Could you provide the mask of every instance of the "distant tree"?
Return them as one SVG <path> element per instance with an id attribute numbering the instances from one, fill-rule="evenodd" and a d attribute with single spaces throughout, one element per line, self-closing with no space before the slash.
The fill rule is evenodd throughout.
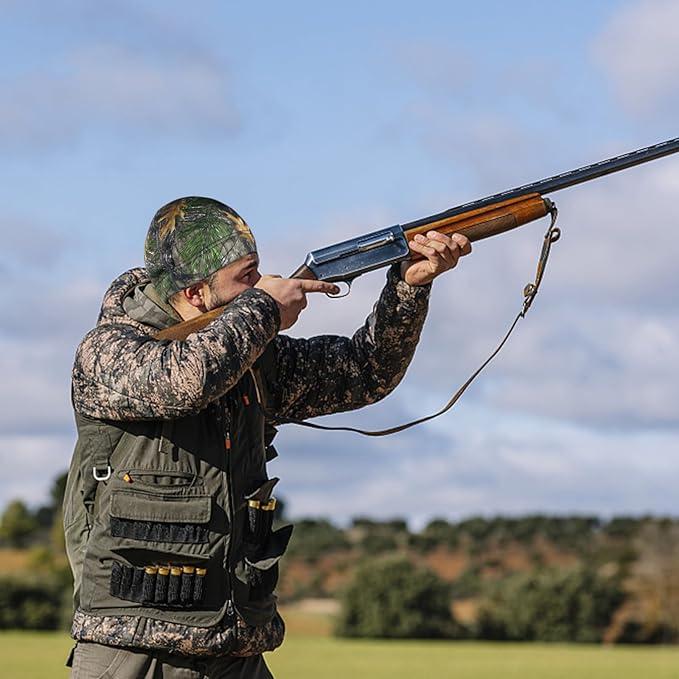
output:
<path id="1" fill-rule="evenodd" d="M 427 552 L 440 547 L 447 547 L 451 549 L 458 548 L 460 541 L 460 535 L 457 526 L 442 518 L 434 518 L 420 532 L 410 536 L 409 544 L 414 549 L 421 552 Z"/>
<path id="2" fill-rule="evenodd" d="M 349 534 L 353 542 L 358 545 L 364 555 L 375 555 L 396 550 L 400 547 L 404 547 L 408 544 L 410 537 L 406 520 L 399 518 L 387 520 L 377 520 L 364 517 L 357 517 L 352 520 L 351 528 Z"/>
<path id="3" fill-rule="evenodd" d="M 600 641 L 615 611 L 625 598 L 618 578 L 604 577 L 589 569 L 581 567 L 569 570 L 547 570 L 537 573 L 513 575 L 497 583 L 481 608 L 478 621 L 478 634 L 480 638 L 529 641 L 562 641 L 591 642 Z"/>
<path id="4" fill-rule="evenodd" d="M 604 532 L 610 537 L 626 539 L 631 539 L 635 537 L 644 524 L 649 520 L 636 517 L 619 516 L 613 518 L 607 523 L 603 527 Z"/>
<path id="5" fill-rule="evenodd" d="M 50 492 L 50 505 L 56 510 L 61 508 L 64 498 L 68 474 L 67 472 L 64 472 L 57 476 L 52 485 Z"/>
<path id="6" fill-rule="evenodd" d="M 679 638 L 679 522 L 663 519 L 648 519 L 643 527 L 637 531 L 635 546 L 639 556 L 633 566 L 630 581 L 630 588 L 638 601 L 643 602 L 643 617 L 640 621 L 640 629 L 635 638 L 624 639 L 635 641 L 658 634 L 655 629 L 662 630 L 660 641 L 670 642 Z"/>
<path id="7" fill-rule="evenodd" d="M 305 519 L 295 522 L 295 527 L 287 553 L 287 557 L 301 557 L 309 561 L 314 561 L 325 554 L 347 548 L 349 544 L 343 532 L 326 519 Z"/>
<path id="8" fill-rule="evenodd" d="M 38 523 L 35 517 L 21 500 L 15 500 L 8 504 L 0 519 L 0 539 L 2 539 L 12 546 L 19 548 L 25 547 L 38 528 Z"/>
<path id="9" fill-rule="evenodd" d="M 387 552 L 392 552 L 398 549 L 398 543 L 394 536 L 376 531 L 372 533 L 368 533 L 359 543 L 362 550 L 365 555 L 375 555 Z"/>
<path id="10" fill-rule="evenodd" d="M 482 591 L 483 585 L 482 579 L 480 573 L 481 569 L 477 566 L 471 566 L 459 575 L 451 584 L 451 591 L 454 598 L 465 598 L 477 596 Z"/>
<path id="11" fill-rule="evenodd" d="M 368 562 L 358 570 L 353 581 L 342 597 L 342 609 L 336 630 L 338 636 L 384 638 L 437 638 L 453 636 L 456 629 L 450 607 L 450 587 L 431 571 L 416 567 L 405 558 L 391 558 L 387 560 L 375 560 Z"/>
<path id="12" fill-rule="evenodd" d="M 476 516 L 478 517 L 471 517 L 460 522 L 457 526 L 459 531 L 467 535 L 473 540 L 479 542 L 485 541 L 491 534 L 494 528 L 492 520 Z"/>
<path id="13" fill-rule="evenodd" d="M 378 531 L 382 533 L 408 533 L 408 528 L 407 520 L 403 518 L 394 518 L 386 520 L 373 519 L 369 517 L 361 516 L 353 518 L 351 524 L 352 528 L 367 531 Z"/>
<path id="14" fill-rule="evenodd" d="M 64 472 L 56 477 L 50 490 L 48 503 L 38 508 L 35 514 L 36 519 L 40 526 L 47 529 L 51 528 L 56 521 L 61 522 L 61 511 L 67 479 L 67 472 Z"/>

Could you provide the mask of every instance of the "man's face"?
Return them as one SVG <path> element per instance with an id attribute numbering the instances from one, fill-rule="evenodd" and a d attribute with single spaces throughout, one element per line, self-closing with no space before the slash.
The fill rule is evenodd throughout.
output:
<path id="1" fill-rule="evenodd" d="M 242 258 L 217 271 L 210 277 L 209 282 L 204 288 L 206 310 L 210 310 L 227 304 L 245 290 L 253 287 L 259 280 L 261 276 L 258 270 L 259 260 L 257 253 L 253 253 Z"/>

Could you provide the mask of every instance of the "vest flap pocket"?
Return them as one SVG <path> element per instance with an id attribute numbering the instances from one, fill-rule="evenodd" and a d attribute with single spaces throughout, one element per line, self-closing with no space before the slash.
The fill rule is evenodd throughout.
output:
<path id="1" fill-rule="evenodd" d="M 186 495 L 153 494 L 145 492 L 118 490 L 111 494 L 110 527 L 112 537 L 126 538 L 144 542 L 159 542 L 185 544 L 206 544 L 209 539 L 208 524 L 210 520 L 212 507 L 210 495 Z"/>
<path id="2" fill-rule="evenodd" d="M 272 595 L 278 580 L 279 570 L 279 562 L 287 547 L 294 527 L 289 525 L 272 532 L 266 545 L 253 557 L 244 559 L 242 574 L 237 573 L 237 577 L 242 577 L 249 586 L 249 601 L 261 601 Z"/>
<path id="3" fill-rule="evenodd" d="M 281 528 L 271 533 L 270 538 L 264 549 L 261 550 L 254 559 L 248 558 L 245 559 L 247 565 L 259 570 L 269 570 L 277 563 L 283 555 L 288 545 L 293 529 L 292 524 Z"/>
<path id="4" fill-rule="evenodd" d="M 212 508 L 210 496 L 176 496 L 158 495 L 120 490 L 112 493 L 110 514 L 113 518 L 151 522 L 186 523 L 200 524 L 209 522 Z"/>

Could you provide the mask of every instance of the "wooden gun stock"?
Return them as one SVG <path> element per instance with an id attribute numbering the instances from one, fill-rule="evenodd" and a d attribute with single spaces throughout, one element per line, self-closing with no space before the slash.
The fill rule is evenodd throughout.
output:
<path id="1" fill-rule="evenodd" d="M 204 313 L 197 317 L 190 320 L 181 322 L 157 332 L 155 336 L 156 340 L 184 340 L 190 335 L 204 328 L 211 322 L 220 316 L 226 307 L 223 306 Z"/>
<path id="2" fill-rule="evenodd" d="M 405 227 L 405 234 L 409 241 L 417 234 L 424 234 L 428 231 L 435 230 L 448 235 L 459 233 L 463 234 L 472 242 L 503 233 L 543 217 L 547 215 L 552 208 L 552 203 L 538 194 L 529 194 L 491 205 L 472 210 L 453 216 L 428 222 L 411 228 Z"/>

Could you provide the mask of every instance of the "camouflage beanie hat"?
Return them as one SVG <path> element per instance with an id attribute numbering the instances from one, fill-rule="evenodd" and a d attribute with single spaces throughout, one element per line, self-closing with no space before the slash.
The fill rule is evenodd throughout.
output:
<path id="1" fill-rule="evenodd" d="M 256 245 L 252 232 L 244 220 L 232 209 L 219 201 L 202 197 L 186 197 L 175 200 L 160 208 L 151 221 L 145 243 L 145 263 L 147 271 L 159 295 L 164 299 L 168 299 L 176 292 L 202 281 L 221 268 L 249 254 L 256 252 Z"/>

